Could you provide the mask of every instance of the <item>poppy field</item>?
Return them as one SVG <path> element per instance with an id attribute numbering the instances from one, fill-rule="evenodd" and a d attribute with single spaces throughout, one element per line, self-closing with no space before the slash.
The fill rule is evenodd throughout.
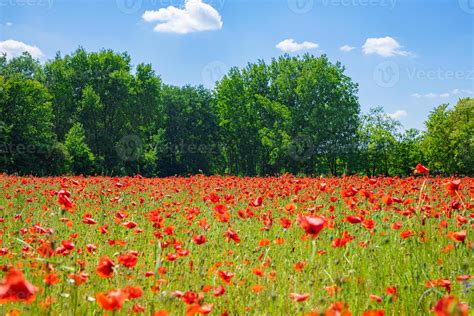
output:
<path id="1" fill-rule="evenodd" d="M 474 178 L 434 178 L 419 166 L 418 174 L 409 178 L 344 176 L 336 178 L 302 178 L 286 175 L 280 177 L 248 178 L 229 176 L 202 176 L 161 178 L 125 177 L 53 177 L 43 178 L 0 175 L 0 315 L 117 315 L 126 313 L 152 315 L 469 315 L 474 303 L 474 259 L 473 252 L 474 202 Z"/>

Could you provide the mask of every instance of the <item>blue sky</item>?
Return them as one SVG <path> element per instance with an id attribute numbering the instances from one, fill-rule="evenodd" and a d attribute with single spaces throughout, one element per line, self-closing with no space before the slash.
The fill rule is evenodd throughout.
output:
<path id="1" fill-rule="evenodd" d="M 209 87 L 231 66 L 244 66 L 247 62 L 262 59 L 268 61 L 286 52 L 295 55 L 307 52 L 317 55 L 325 53 L 332 62 L 340 61 L 346 68 L 346 72 L 359 86 L 360 103 L 363 111 L 380 104 L 406 127 L 423 128 L 423 122 L 432 108 L 443 103 L 455 104 L 460 97 L 474 97 L 474 0 L 202 0 L 190 0 L 185 6 L 185 0 L 0 0 L 0 50 L 11 56 L 27 49 L 43 61 L 53 57 L 58 50 L 65 55 L 80 46 L 92 51 L 107 48 L 130 53 L 134 65 L 143 62 L 151 63 L 164 82 L 177 85 L 192 84 L 203 84 Z"/>

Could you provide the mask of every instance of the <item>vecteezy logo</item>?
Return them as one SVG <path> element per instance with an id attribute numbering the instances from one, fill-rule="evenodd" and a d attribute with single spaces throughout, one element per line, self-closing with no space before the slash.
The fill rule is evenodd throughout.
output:
<path id="1" fill-rule="evenodd" d="M 5 6 L 10 6 L 25 7 L 29 6 L 31 7 L 35 6 L 42 7 L 47 7 L 49 10 L 53 5 L 54 0 L 0 0 L 0 7 Z"/>
<path id="2" fill-rule="evenodd" d="M 373 77 L 376 84 L 380 86 L 385 88 L 389 88 L 394 86 L 398 83 L 400 76 L 400 72 L 398 64 L 392 61 L 388 61 L 380 63 L 376 66 L 373 73 Z"/>
<path id="3" fill-rule="evenodd" d="M 143 144 L 140 138 L 136 135 L 126 135 L 120 139 L 116 146 L 116 150 L 117 154 L 121 160 L 126 161 L 134 161 L 138 160 L 143 150 Z"/>
<path id="4" fill-rule="evenodd" d="M 313 9 L 314 4 L 314 0 L 287 0 L 289 9 L 297 14 L 304 14 L 308 12 Z"/>
<path id="5" fill-rule="evenodd" d="M 143 0 L 116 0 L 116 4 L 120 11 L 121 11 L 126 14 L 133 14 L 139 11 L 141 8 Z"/>
<path id="6" fill-rule="evenodd" d="M 216 82 L 220 80 L 227 73 L 228 69 L 228 67 L 223 62 L 219 61 L 213 61 L 208 64 L 203 68 L 202 73 L 202 79 L 205 86 L 209 88 L 213 88 Z"/>
<path id="7" fill-rule="evenodd" d="M 314 155 L 315 151 L 314 143 L 310 137 L 306 135 L 302 135 L 295 138 L 290 146 L 289 145 L 288 152 L 289 156 L 294 160 L 299 162 L 303 162 L 308 160 Z"/>
<path id="8" fill-rule="evenodd" d="M 459 5 L 462 10 L 469 14 L 474 14 L 474 0 L 458 0 Z"/>

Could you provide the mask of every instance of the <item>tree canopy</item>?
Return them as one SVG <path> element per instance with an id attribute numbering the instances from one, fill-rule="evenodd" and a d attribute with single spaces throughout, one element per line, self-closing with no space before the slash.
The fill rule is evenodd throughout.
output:
<path id="1" fill-rule="evenodd" d="M 436 172 L 447 174 L 474 174 L 474 99 L 462 99 L 452 108 L 445 104 L 435 108 L 425 122 L 426 131 L 404 130 L 400 123 L 387 115 L 380 106 L 362 114 L 358 98 L 358 85 L 348 76 L 340 62 L 332 63 L 326 55 L 292 57 L 285 55 L 267 62 L 260 60 L 241 68 L 234 67 L 210 90 L 200 86 L 177 87 L 165 84 L 149 64 L 132 65 L 130 55 L 107 50 L 92 53 L 80 48 L 71 54 L 63 56 L 58 54 L 43 65 L 26 53 L 10 60 L 0 54 L 0 172 L 42 175 L 64 174 L 147 175 L 169 176 L 202 173 L 207 174 L 268 175 L 289 172 L 309 175 L 355 173 L 374 175 L 408 175 L 417 163 L 423 163 Z"/>

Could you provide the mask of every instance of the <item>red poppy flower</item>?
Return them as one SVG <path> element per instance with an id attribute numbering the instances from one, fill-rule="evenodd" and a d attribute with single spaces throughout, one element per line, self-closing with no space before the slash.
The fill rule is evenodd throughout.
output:
<path id="1" fill-rule="evenodd" d="M 439 279 L 437 282 L 438 286 L 439 286 L 446 289 L 446 290 L 449 294 L 451 291 L 451 281 L 448 279 Z"/>
<path id="2" fill-rule="evenodd" d="M 402 232 L 401 231 L 400 236 L 404 239 L 408 238 L 414 235 L 414 232 L 410 230 L 406 230 Z"/>
<path id="3" fill-rule="evenodd" d="M 342 237 L 340 238 L 335 238 L 332 243 L 332 247 L 335 248 L 340 248 L 344 247 L 347 243 L 354 239 L 354 237 L 350 235 L 347 231 L 344 231 Z"/>
<path id="4" fill-rule="evenodd" d="M 191 305 L 199 302 L 199 298 L 197 293 L 192 291 L 188 291 L 184 293 L 181 298 L 184 303 L 188 305 Z"/>
<path id="5" fill-rule="evenodd" d="M 290 219 L 286 218 L 282 218 L 284 217 L 280 218 L 280 222 L 281 226 L 285 229 L 287 229 L 291 226 L 292 222 Z"/>
<path id="6" fill-rule="evenodd" d="M 290 298 L 295 301 L 297 302 L 301 302 L 305 301 L 309 298 L 310 294 L 308 293 L 301 294 L 295 293 L 290 293 Z"/>
<path id="7" fill-rule="evenodd" d="M 352 224 L 354 224 L 361 223 L 363 220 L 363 218 L 359 216 L 347 216 L 346 219 L 346 221 Z"/>
<path id="8" fill-rule="evenodd" d="M 60 280 L 57 274 L 55 273 L 48 273 L 50 274 L 45 274 L 44 278 L 44 282 L 49 285 L 53 285 L 59 282 Z"/>
<path id="9" fill-rule="evenodd" d="M 254 284 L 256 285 L 253 285 L 250 287 L 251 291 L 258 294 L 259 293 L 262 291 L 263 291 L 264 287 L 263 286 L 259 284 Z"/>
<path id="10" fill-rule="evenodd" d="M 58 193 L 58 201 L 61 206 L 65 209 L 68 210 L 72 210 L 73 208 L 73 204 L 69 198 L 70 198 L 70 192 L 65 190 L 60 190 Z"/>
<path id="11" fill-rule="evenodd" d="M 143 291 L 141 287 L 137 286 L 128 286 L 123 289 L 123 291 L 127 294 L 127 298 L 132 299 L 140 298 L 143 294 Z"/>
<path id="12" fill-rule="evenodd" d="M 239 243 L 240 241 L 240 239 L 237 233 L 236 233 L 230 226 L 224 234 L 224 235 L 229 243 L 230 240 L 232 240 L 236 243 Z"/>
<path id="13" fill-rule="evenodd" d="M 251 203 L 251 205 L 257 207 L 262 205 L 263 199 L 261 196 L 259 196 L 255 198 Z"/>
<path id="14" fill-rule="evenodd" d="M 68 240 L 63 240 L 61 243 L 62 246 L 67 250 L 73 250 L 75 247 L 74 243 L 72 241 Z"/>
<path id="15" fill-rule="evenodd" d="M 197 235 L 193 237 L 193 242 L 198 245 L 204 244 L 206 242 L 206 238 L 205 236 L 200 234 L 201 235 Z"/>
<path id="16" fill-rule="evenodd" d="M 304 229 L 306 233 L 312 237 L 313 238 L 317 238 L 317 237 L 324 227 L 326 223 L 324 219 L 320 217 L 316 217 L 299 215 L 298 220 L 300 227 Z"/>
<path id="17" fill-rule="evenodd" d="M 90 225 L 94 225 L 97 224 L 97 221 L 96 221 L 90 217 L 87 217 L 83 219 L 82 222 L 82 223 Z"/>
<path id="18" fill-rule="evenodd" d="M 460 302 L 459 299 L 453 296 L 444 296 L 439 300 L 434 307 L 434 311 L 436 316 L 468 316 L 469 312 L 469 308 L 467 304 Z"/>
<path id="19" fill-rule="evenodd" d="M 231 279 L 235 276 L 235 274 L 221 270 L 217 272 L 219 276 L 225 283 L 229 283 Z"/>
<path id="20" fill-rule="evenodd" d="M 132 268 L 137 264 L 138 260 L 138 252 L 134 251 L 129 251 L 129 252 L 119 255 L 118 259 L 119 263 L 128 268 Z"/>
<path id="21" fill-rule="evenodd" d="M 463 242 L 465 240 L 467 233 L 466 229 L 458 232 L 449 232 L 447 236 L 456 242 Z"/>
<path id="22" fill-rule="evenodd" d="M 137 313 L 143 313 L 145 312 L 145 308 L 142 305 L 138 304 L 133 304 L 131 311 L 132 309 L 133 313 L 139 314 Z"/>
<path id="23" fill-rule="evenodd" d="M 391 228 L 395 230 L 399 230 L 402 226 L 402 223 L 400 222 L 394 222 L 393 224 L 392 222 Z"/>
<path id="24" fill-rule="evenodd" d="M 127 228 L 130 229 L 135 228 L 137 225 L 138 224 L 132 221 L 128 221 L 122 224 L 122 225 Z"/>
<path id="25" fill-rule="evenodd" d="M 175 261 L 178 257 L 179 256 L 175 253 L 170 252 L 168 253 L 167 254 L 167 260 L 170 261 Z"/>
<path id="26" fill-rule="evenodd" d="M 213 295 L 214 296 L 216 297 L 221 296 L 225 293 L 225 289 L 224 286 L 220 285 L 214 290 Z"/>
<path id="27" fill-rule="evenodd" d="M 466 281 L 470 279 L 471 278 L 470 275 L 458 275 L 457 277 L 456 275 L 456 280 L 459 281 Z"/>
<path id="28" fill-rule="evenodd" d="M 200 306 L 199 311 L 199 313 L 202 315 L 206 315 L 212 312 L 214 305 L 212 304 L 207 304 Z"/>
<path id="29" fill-rule="evenodd" d="M 68 277 L 72 280 L 74 280 L 74 282 L 76 285 L 80 285 L 86 282 L 89 276 L 90 275 L 84 272 L 81 272 L 77 274 L 73 273 L 69 274 Z"/>
<path id="30" fill-rule="evenodd" d="M 353 315 L 349 312 L 348 308 L 348 306 L 346 303 L 339 301 L 337 301 L 329 306 L 329 307 L 325 312 L 325 316 L 349 316 Z"/>
<path id="31" fill-rule="evenodd" d="M 459 189 L 460 183 L 461 185 L 461 180 L 459 179 L 455 180 L 453 180 L 446 183 L 445 184 L 448 194 L 452 195 L 450 196 L 454 196 L 456 195 L 456 191 L 460 190 Z"/>
<path id="32" fill-rule="evenodd" d="M 381 303 L 382 302 L 382 298 L 380 296 L 372 294 L 369 295 L 370 300 L 374 301 L 378 303 Z"/>
<path id="33" fill-rule="evenodd" d="M 264 271 L 263 269 L 259 267 L 255 267 L 252 271 L 253 274 L 259 277 L 263 277 L 264 275 Z"/>
<path id="34" fill-rule="evenodd" d="M 268 246 L 270 244 L 270 240 L 265 238 L 263 239 L 262 239 L 258 242 L 258 246 L 261 247 Z"/>
<path id="35" fill-rule="evenodd" d="M 389 195 L 386 195 L 382 196 L 382 202 L 387 205 L 388 205 L 388 206 L 393 204 L 394 202 L 393 198 Z"/>
<path id="36" fill-rule="evenodd" d="M 96 300 L 101 307 L 106 310 L 113 311 L 119 311 L 127 298 L 127 293 L 120 289 L 116 289 L 118 290 L 113 290 L 106 292 L 100 292 L 96 294 Z"/>
<path id="37" fill-rule="evenodd" d="M 87 252 L 90 253 L 95 252 L 93 251 L 97 250 L 97 244 L 87 244 L 86 247 Z"/>
<path id="38" fill-rule="evenodd" d="M 394 285 L 394 287 L 387 287 L 385 290 L 387 294 L 392 295 L 396 295 L 397 293 L 397 289 Z"/>
<path id="39" fill-rule="evenodd" d="M 429 172 L 429 168 L 428 170 L 425 166 L 421 164 L 417 164 L 417 166 L 415 168 L 415 173 L 424 174 L 428 174 Z"/>
<path id="40" fill-rule="evenodd" d="M 107 278 L 111 277 L 113 275 L 114 271 L 113 269 L 115 265 L 114 261 L 107 256 L 105 255 L 100 259 L 97 267 L 95 271 L 100 277 Z"/>
<path id="41" fill-rule="evenodd" d="M 24 278 L 23 272 L 12 268 L 8 271 L 3 279 L 0 284 L 0 304 L 11 302 L 18 302 L 30 303 L 34 301 L 37 293 L 38 289 Z"/>

